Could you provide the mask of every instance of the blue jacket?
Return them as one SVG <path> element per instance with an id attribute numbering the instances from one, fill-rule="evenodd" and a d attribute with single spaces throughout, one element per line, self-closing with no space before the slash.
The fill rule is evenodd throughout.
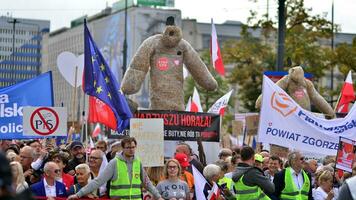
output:
<path id="1" fill-rule="evenodd" d="M 34 196 L 46 196 L 45 188 L 43 178 L 42 180 L 30 186 L 32 193 L 33 191 Z M 66 188 L 65 190 L 65 185 L 63 183 L 56 181 L 55 180 L 56 193 L 56 197 L 67 197 Z"/>

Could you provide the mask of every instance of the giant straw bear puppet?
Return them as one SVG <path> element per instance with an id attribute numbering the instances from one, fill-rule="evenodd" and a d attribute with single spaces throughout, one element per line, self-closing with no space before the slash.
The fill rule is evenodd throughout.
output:
<path id="1" fill-rule="evenodd" d="M 303 108 L 310 111 L 311 109 L 311 103 L 321 112 L 325 114 L 327 118 L 332 118 L 336 115 L 331 107 L 326 101 L 316 90 L 312 82 L 304 77 L 304 72 L 302 67 L 298 66 L 289 69 L 289 74 L 284 76 L 283 78 L 279 80 L 276 84 L 289 94 L 293 99 L 297 103 Z M 256 101 L 256 108 L 260 108 L 262 99 L 260 95 Z"/>
<path id="2" fill-rule="evenodd" d="M 174 25 L 174 17 L 168 17 L 165 30 L 162 34 L 157 34 L 146 39 L 141 45 L 134 56 L 127 71 L 126 72 L 122 81 L 121 91 L 125 94 L 130 95 L 138 92 L 143 82 L 148 71 L 150 75 L 150 109 L 157 110 L 176 110 L 180 111 L 184 110 L 183 75 L 183 62 L 190 73 L 199 85 L 208 90 L 215 90 L 217 87 L 217 83 L 208 70 L 206 66 L 202 61 L 197 53 L 188 42 L 182 39 L 182 32 L 180 28 Z"/>

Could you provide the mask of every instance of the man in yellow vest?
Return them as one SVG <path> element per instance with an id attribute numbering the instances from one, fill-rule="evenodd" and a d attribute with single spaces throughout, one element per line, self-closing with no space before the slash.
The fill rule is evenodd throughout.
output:
<path id="1" fill-rule="evenodd" d="M 238 163 L 236 170 L 233 174 L 232 179 L 235 183 L 234 187 L 236 195 L 236 200 L 249 200 L 254 199 L 267 200 L 271 199 L 265 193 L 270 194 L 274 192 L 274 186 L 264 174 L 260 168 L 254 167 L 255 161 L 255 154 L 254 149 L 248 146 L 242 148 L 240 153 L 242 162 Z"/>
<path id="2" fill-rule="evenodd" d="M 274 196 L 280 199 L 293 200 L 307 200 L 313 199 L 312 194 L 312 187 L 310 175 L 307 174 L 303 169 L 304 158 L 299 152 L 295 151 L 288 154 L 288 159 L 289 167 L 275 174 L 273 181 L 275 185 L 275 192 Z"/>
<path id="3" fill-rule="evenodd" d="M 103 172 L 96 178 L 89 182 L 86 186 L 82 188 L 75 194 L 67 198 L 70 199 L 77 199 L 84 196 L 89 193 L 95 190 L 108 181 L 110 181 L 110 186 L 109 195 L 111 199 L 130 200 L 142 200 L 142 195 L 141 186 L 145 187 L 149 192 L 151 192 L 155 199 L 163 200 L 157 190 L 153 185 L 149 179 L 143 168 L 142 164 L 139 159 L 135 156 L 135 152 L 137 144 L 136 140 L 132 137 L 122 139 L 121 144 L 123 151 L 116 154 L 115 158 L 110 161 Z"/>

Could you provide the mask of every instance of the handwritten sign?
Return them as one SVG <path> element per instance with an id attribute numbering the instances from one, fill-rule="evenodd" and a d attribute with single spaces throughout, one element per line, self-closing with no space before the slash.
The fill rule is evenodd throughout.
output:
<path id="1" fill-rule="evenodd" d="M 130 136 L 136 138 L 137 142 L 137 147 L 136 154 L 140 159 L 144 167 L 164 166 L 164 130 L 163 119 L 142 119 L 132 118 L 130 121 Z"/>

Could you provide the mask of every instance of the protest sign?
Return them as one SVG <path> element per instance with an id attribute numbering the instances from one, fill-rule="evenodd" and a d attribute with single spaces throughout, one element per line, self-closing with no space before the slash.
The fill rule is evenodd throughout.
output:
<path id="1" fill-rule="evenodd" d="M 336 164 L 335 168 L 350 172 L 352 172 L 352 167 L 355 156 L 355 150 L 356 150 L 355 146 L 356 142 L 353 140 L 341 137 L 340 136 L 339 145 L 339 149 L 337 153 Z"/>
<path id="2" fill-rule="evenodd" d="M 203 141 L 218 142 L 220 133 L 220 117 L 218 114 L 208 113 L 198 113 L 179 111 L 150 110 L 142 110 L 135 113 L 135 118 L 162 118 L 164 122 L 164 140 L 173 140 L 196 141 L 199 137 Z"/>
<path id="3" fill-rule="evenodd" d="M 258 133 L 258 140 L 264 142 L 302 151 L 317 152 L 324 155 L 336 155 L 338 148 L 338 141 L 340 136 L 347 138 L 356 138 L 356 110 L 355 105 L 350 111 L 348 115 L 344 118 L 328 120 L 315 115 L 311 112 L 302 108 L 283 90 L 265 76 L 263 83 L 263 96 Z"/>
<path id="4" fill-rule="evenodd" d="M 249 115 L 251 116 L 246 116 L 245 121 L 246 119 L 246 133 L 249 135 L 255 135 L 257 134 L 259 118 L 259 115 Z"/>
<path id="5" fill-rule="evenodd" d="M 132 118 L 130 121 L 130 136 L 136 138 L 137 142 L 137 147 L 136 154 L 140 159 L 144 167 L 163 166 L 164 162 L 164 148 L 163 131 L 164 133 L 163 126 L 163 119 L 138 119 Z"/>

